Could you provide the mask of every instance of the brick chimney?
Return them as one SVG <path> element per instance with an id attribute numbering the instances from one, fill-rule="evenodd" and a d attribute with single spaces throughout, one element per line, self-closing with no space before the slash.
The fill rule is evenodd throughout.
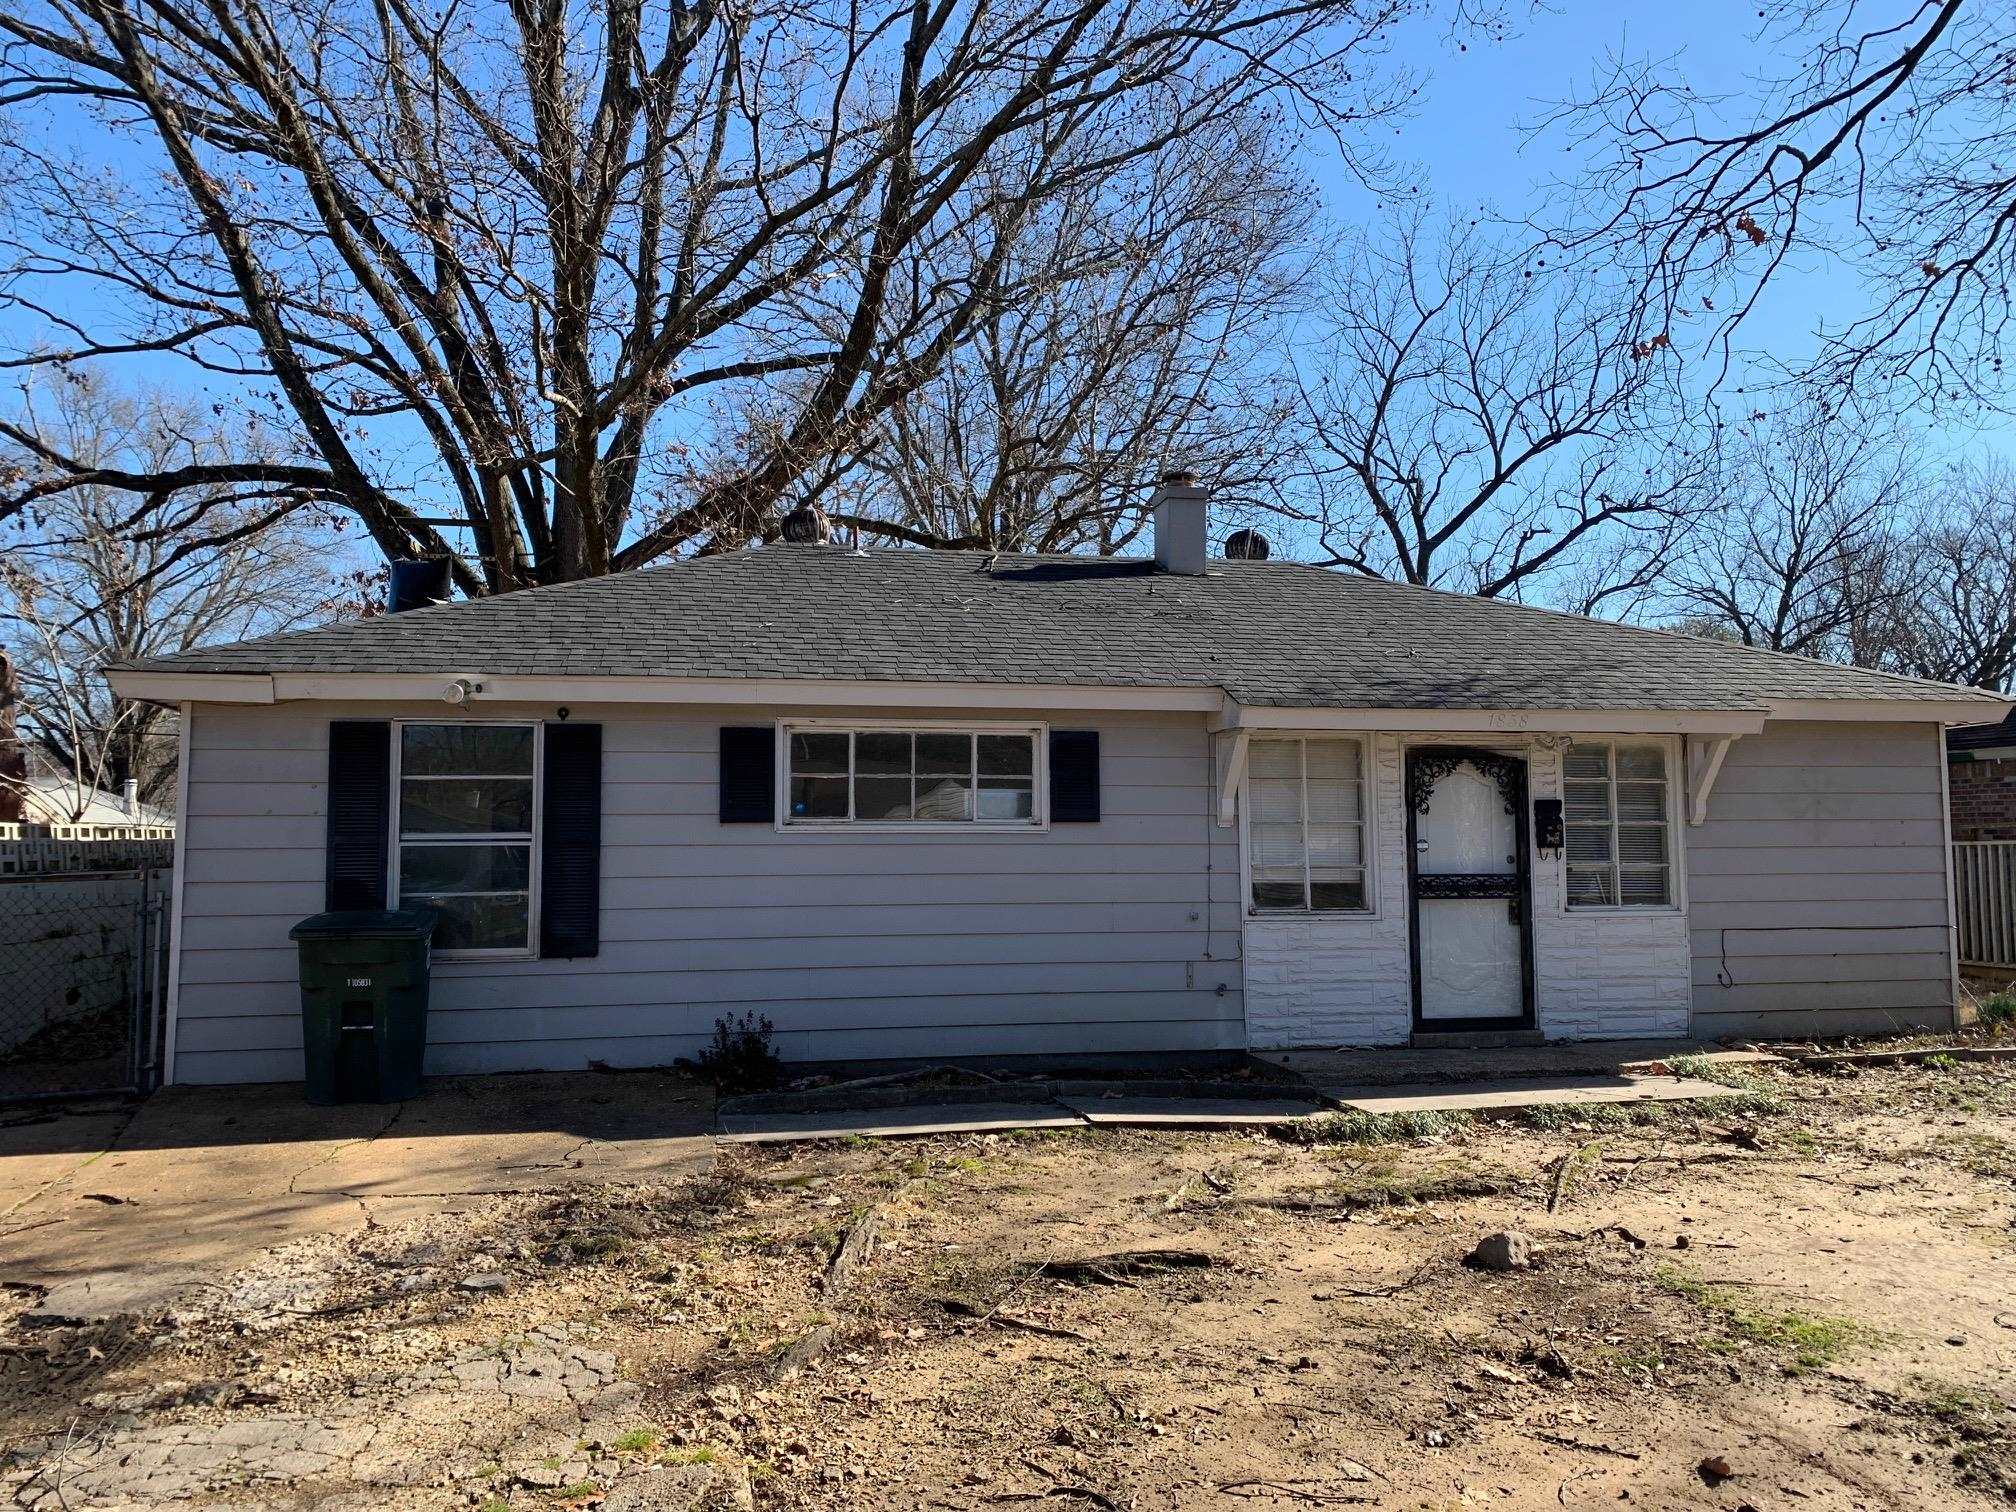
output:
<path id="1" fill-rule="evenodd" d="M 1152 501 L 1155 564 L 1160 571 L 1181 575 L 1204 575 L 1207 561 L 1207 535 L 1206 518 L 1209 494 L 1192 471 L 1176 470 L 1165 474 Z"/>

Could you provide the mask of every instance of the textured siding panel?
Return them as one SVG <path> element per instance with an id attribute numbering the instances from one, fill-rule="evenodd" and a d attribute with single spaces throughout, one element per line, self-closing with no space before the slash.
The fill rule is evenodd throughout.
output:
<path id="1" fill-rule="evenodd" d="M 1944 743 L 1934 726 L 1785 723 L 1732 744 L 1711 797 L 1706 822 L 1687 835 L 1695 1030 L 1706 1035 L 1809 1035 L 1950 1024 L 1953 1010 L 1945 833 L 1939 798 Z"/>
<path id="2" fill-rule="evenodd" d="M 719 727 L 749 720 L 746 712 L 578 707 L 574 717 L 604 725 L 603 951 L 596 959 L 438 963 L 428 1063 L 430 1073 L 662 1063 L 700 1048 L 718 1015 L 754 1007 L 777 1022 L 780 1052 L 793 1058 L 1238 1048 L 1243 1042 L 1236 839 L 1212 824 L 1208 744 L 1201 717 L 1136 715 L 1058 721 L 1101 731 L 1103 821 L 1024 835 L 790 833 L 718 823 L 714 785 Z M 293 1079 L 301 1074 L 295 959 L 286 928 L 320 908 L 328 721 L 389 712 L 354 706 L 198 709 L 193 723 L 177 1080 L 203 1082 Z M 551 710 L 484 706 L 483 717 L 541 717 Z"/>

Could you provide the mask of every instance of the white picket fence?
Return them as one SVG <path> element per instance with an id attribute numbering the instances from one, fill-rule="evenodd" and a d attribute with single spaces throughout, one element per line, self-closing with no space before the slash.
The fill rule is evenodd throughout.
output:
<path id="1" fill-rule="evenodd" d="M 1986 841 L 1982 842 L 1957 842 L 1954 846 L 1959 952 L 1963 964 L 2016 967 L 2016 841 Z"/>

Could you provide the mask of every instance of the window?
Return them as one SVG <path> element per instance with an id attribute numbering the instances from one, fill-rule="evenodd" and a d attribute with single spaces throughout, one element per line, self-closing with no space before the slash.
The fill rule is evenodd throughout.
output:
<path id="1" fill-rule="evenodd" d="M 539 730 L 534 724 L 403 723 L 396 726 L 396 849 L 393 904 L 430 906 L 440 914 L 433 944 L 442 951 L 523 953 L 533 946 L 532 888 Z"/>
<path id="2" fill-rule="evenodd" d="M 1563 764 L 1567 852 L 1567 901 L 1570 908 L 1643 907 L 1669 906 L 1672 902 L 1668 753 L 1666 745 L 1576 741 L 1569 747 Z"/>
<path id="3" fill-rule="evenodd" d="M 1252 884 L 1251 906 L 1255 912 L 1364 911 L 1369 908 L 1365 831 L 1364 750 L 1360 741 L 1331 739 L 1253 739 L 1247 757 L 1248 827 Z"/>
<path id="4" fill-rule="evenodd" d="M 1038 731 L 787 727 L 786 824 L 807 826 L 844 824 L 1036 826 L 1041 822 L 1037 776 Z"/>

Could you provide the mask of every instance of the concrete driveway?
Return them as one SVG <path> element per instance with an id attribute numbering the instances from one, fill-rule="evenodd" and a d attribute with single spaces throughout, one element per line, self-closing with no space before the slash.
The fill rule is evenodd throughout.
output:
<path id="1" fill-rule="evenodd" d="M 138 1105 L 109 1104 L 51 1113 L 22 1109 L 0 1116 L 0 1280 L 45 1284 L 95 1274 L 196 1267 L 221 1275 L 285 1240 L 441 1211 L 493 1194 L 613 1181 L 678 1179 L 706 1168 L 712 1158 L 712 1089 L 671 1073 L 581 1073 L 431 1079 L 421 1097 L 403 1104 L 311 1108 L 296 1085 L 167 1089 Z"/>

